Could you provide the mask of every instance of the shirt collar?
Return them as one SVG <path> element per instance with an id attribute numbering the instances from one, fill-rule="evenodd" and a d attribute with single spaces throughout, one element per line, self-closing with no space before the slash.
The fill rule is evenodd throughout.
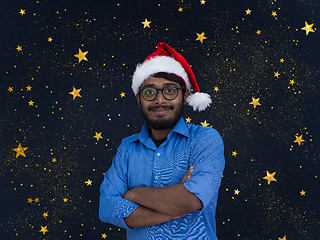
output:
<path id="1" fill-rule="evenodd" d="M 188 137 L 190 136 L 189 131 L 189 129 L 186 122 L 184 120 L 182 116 L 180 119 L 172 130 L 168 135 L 167 139 L 169 139 L 172 137 L 173 133 L 177 133 L 182 135 L 186 137 Z M 138 140 L 142 143 L 146 143 L 149 141 L 150 135 L 149 137 L 149 132 L 150 126 L 146 123 L 145 122 L 140 133 L 136 134 L 131 140 L 131 142 L 137 141 Z M 150 140 L 152 141 L 151 138 Z"/>
<path id="2" fill-rule="evenodd" d="M 183 118 L 182 116 L 175 126 L 171 132 L 169 133 L 168 138 L 174 133 L 172 132 L 175 132 L 182 135 L 186 137 L 189 137 L 190 136 L 189 132 L 189 128 L 188 128 L 186 123 Z"/>
<path id="3" fill-rule="evenodd" d="M 186 123 L 183 118 L 182 116 L 180 119 L 169 134 L 167 138 L 170 139 L 174 132 L 182 135 L 186 137 L 190 137 L 189 130 Z M 150 137 L 149 134 L 150 127 L 146 122 L 143 126 L 141 131 L 134 140 L 138 140 L 138 138 L 140 142 L 144 143 L 148 141 Z"/>

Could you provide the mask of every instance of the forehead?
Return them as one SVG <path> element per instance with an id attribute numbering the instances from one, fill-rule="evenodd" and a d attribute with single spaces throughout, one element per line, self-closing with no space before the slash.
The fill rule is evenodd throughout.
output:
<path id="1" fill-rule="evenodd" d="M 149 86 L 162 87 L 168 85 L 174 85 L 180 87 L 180 84 L 174 81 L 169 80 L 164 78 L 160 78 L 151 76 L 149 78 L 145 80 L 141 86 L 141 88 L 145 86 Z"/>

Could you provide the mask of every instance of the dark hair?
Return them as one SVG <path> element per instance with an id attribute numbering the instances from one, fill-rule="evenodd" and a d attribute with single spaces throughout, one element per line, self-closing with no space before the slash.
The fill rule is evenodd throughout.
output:
<path id="1" fill-rule="evenodd" d="M 166 72 L 159 72 L 157 73 L 150 76 L 152 76 L 158 78 L 164 78 L 170 81 L 173 81 L 179 83 L 182 88 L 182 91 L 184 95 L 186 91 L 186 86 L 184 80 L 178 76 L 174 74 L 170 74 Z"/>

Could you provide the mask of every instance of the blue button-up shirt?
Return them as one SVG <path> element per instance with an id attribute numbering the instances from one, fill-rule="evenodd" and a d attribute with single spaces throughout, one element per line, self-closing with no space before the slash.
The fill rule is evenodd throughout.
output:
<path id="1" fill-rule="evenodd" d="M 223 142 L 221 136 L 215 129 L 187 123 L 181 118 L 170 133 L 165 141 L 157 148 L 148 134 L 150 127 L 145 123 L 141 132 L 123 139 L 113 159 L 112 166 L 105 174 L 100 189 L 100 203 L 99 216 L 102 221 L 127 229 L 127 239 L 133 239 L 137 240 L 148 239 L 202 239 L 217 240 L 215 216 L 218 193 L 225 164 Z M 158 225 L 136 228 L 129 228 L 123 219 L 128 216 L 140 205 L 122 198 L 127 190 L 137 187 L 165 187 L 180 183 L 190 166 L 194 166 L 194 170 L 189 180 L 182 185 L 201 200 L 203 205 L 202 209 L 192 212 L 185 216 Z"/>

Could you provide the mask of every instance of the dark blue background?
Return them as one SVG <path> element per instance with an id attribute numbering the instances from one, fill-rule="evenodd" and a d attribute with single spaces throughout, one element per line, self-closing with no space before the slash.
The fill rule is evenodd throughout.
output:
<path id="1" fill-rule="evenodd" d="M 0 82 L 0 153 L 0 206 L 0 239 L 100 239 L 105 232 L 107 239 L 125 239 L 125 230 L 100 222 L 98 217 L 99 189 L 105 171 L 110 167 L 113 156 L 122 138 L 140 131 L 143 121 L 131 89 L 131 78 L 136 66 L 154 51 L 158 42 L 165 41 L 183 55 L 192 66 L 201 90 L 211 95 L 213 103 L 209 110 L 199 113 L 187 107 L 184 116 L 196 124 L 206 121 L 222 135 L 225 146 L 226 166 L 220 190 L 217 211 L 217 233 L 219 240 L 242 239 L 276 239 L 280 238 L 314 240 L 318 238 L 320 221 L 319 214 L 319 122 L 320 114 L 319 77 L 320 55 L 319 42 L 320 2 L 315 0 L 305 1 L 206 1 L 204 5 L 197 1 L 131 1 L 127 0 L 111 1 L 2 1 L 0 24 Z M 74 56 L 80 49 L 87 52 L 87 61 L 79 62 Z M 23 156 L 17 158 L 14 149 L 20 144 L 28 148 Z M 264 178 L 267 170 L 271 173 L 275 172 L 276 182 L 267 183 Z M 315 25 L 307 37 L 302 29 L 306 21 Z M 70 94 L 73 88 L 81 89 L 80 96 L 73 100 Z M 255 108 L 250 104 L 252 97 L 260 99 L 261 106 Z M 303 135 L 304 143 L 300 145 L 294 142 L 296 135 Z M 201 43 L 195 39 L 203 31 L 207 38 Z M 151 21 L 150 28 L 142 28 L 145 18 Z M 102 132 L 102 138 L 98 141 L 94 138 L 95 132 Z M 46 226 L 49 231 L 44 235 L 40 232 L 41 226 Z M 39 198 L 39 202 L 26 202 L 29 198 L 33 199 Z M 252 9 L 251 15 L 246 15 L 245 9 Z M 84 183 L 89 179 L 93 181 L 91 186 Z M 23 16 L 19 13 L 22 8 L 27 12 Z M 279 78 L 273 77 L 277 70 L 280 74 Z M 276 18 L 271 15 L 272 11 L 278 12 Z M 27 104 L 30 100 L 34 101 L 34 107 Z M 121 92 L 127 93 L 124 98 L 119 97 Z M 16 49 L 18 45 L 23 47 L 19 53 Z M 300 195 L 301 190 L 307 191 L 305 196 Z M 43 212 L 48 212 L 48 218 L 43 217 Z M 288 84 L 291 79 L 295 81 L 294 85 Z M 25 90 L 28 85 L 32 87 L 31 91 Z M 239 195 L 233 194 L 236 189 L 240 191 Z M 14 91 L 10 93 L 8 87 L 13 87 Z M 233 150 L 239 154 L 232 157 Z M 217 85 L 219 91 L 213 91 Z M 50 36 L 54 41 L 48 42 Z"/>

